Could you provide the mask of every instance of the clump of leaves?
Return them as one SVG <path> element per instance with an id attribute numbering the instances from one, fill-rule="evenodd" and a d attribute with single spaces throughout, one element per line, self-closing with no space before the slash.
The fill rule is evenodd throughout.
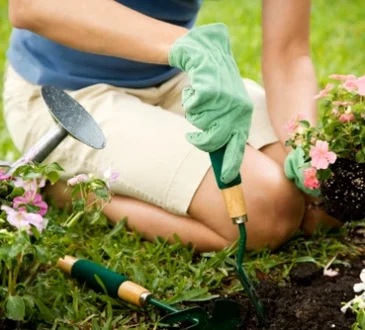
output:
<path id="1" fill-rule="evenodd" d="M 111 199 L 110 179 L 105 176 L 101 179 L 91 175 L 83 175 L 87 179 L 73 184 L 73 179 L 69 180 L 73 208 L 67 220 L 60 212 L 52 212 L 52 207 L 43 200 L 42 191 L 46 184 L 54 184 L 58 182 L 63 169 L 56 163 L 46 165 L 33 163 L 28 163 L 7 171 L 0 169 L 0 205 L 1 209 L 0 218 L 0 319 L 9 319 L 19 321 L 28 321 L 38 314 L 45 320 L 53 319 L 53 315 L 37 292 L 32 292 L 28 288 L 40 270 L 44 271 L 60 257 L 66 253 L 65 247 L 71 245 L 70 237 L 66 235 L 69 226 L 75 226 L 77 221 L 91 223 L 100 218 L 103 205 Z"/>

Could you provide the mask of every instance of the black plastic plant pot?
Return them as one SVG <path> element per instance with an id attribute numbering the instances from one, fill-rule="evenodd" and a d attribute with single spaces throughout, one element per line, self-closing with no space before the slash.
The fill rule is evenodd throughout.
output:
<path id="1" fill-rule="evenodd" d="M 343 222 L 355 221 L 365 219 L 365 163 L 360 163 L 347 159 L 339 158 L 330 167 L 333 173 L 332 176 L 321 184 L 321 191 L 322 207 L 326 213 L 334 217 Z"/>

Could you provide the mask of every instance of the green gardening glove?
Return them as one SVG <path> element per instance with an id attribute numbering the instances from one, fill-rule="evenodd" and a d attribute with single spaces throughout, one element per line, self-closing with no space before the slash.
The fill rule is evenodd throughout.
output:
<path id="1" fill-rule="evenodd" d="M 305 161 L 303 148 L 298 147 L 289 153 L 285 160 L 284 167 L 285 174 L 289 180 L 294 181 L 296 185 L 299 189 L 305 193 L 314 197 L 319 197 L 320 193 L 320 189 L 311 189 L 304 186 L 304 170 L 310 168 L 310 163 Z"/>
<path id="2" fill-rule="evenodd" d="M 186 137 L 188 141 L 203 151 L 212 152 L 226 146 L 222 167 L 221 180 L 227 184 L 234 180 L 239 173 L 250 128 L 253 106 L 244 85 L 231 51 L 228 30 L 224 24 L 212 24 L 193 29 L 174 43 L 169 53 L 169 64 L 187 72 L 191 87 L 185 88 L 182 95 L 182 101 L 187 120 L 202 131 L 188 133 Z"/>

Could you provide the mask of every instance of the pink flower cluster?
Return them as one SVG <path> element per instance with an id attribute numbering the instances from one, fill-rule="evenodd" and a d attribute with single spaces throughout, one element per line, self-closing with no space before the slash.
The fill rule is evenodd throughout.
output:
<path id="1" fill-rule="evenodd" d="M 310 150 L 311 163 L 312 167 L 308 169 L 304 170 L 304 186 L 311 189 L 317 189 L 320 185 L 316 175 L 317 175 L 317 170 L 322 169 L 327 169 L 329 165 L 335 162 L 337 157 L 335 153 L 331 151 L 329 151 L 329 147 L 328 142 L 319 140 L 317 140 L 315 146 L 312 146 Z"/>
<path id="2" fill-rule="evenodd" d="M 330 79 L 338 80 L 342 82 L 342 83 L 341 87 L 348 91 L 348 92 L 352 92 L 356 91 L 358 95 L 365 96 L 365 75 L 359 78 L 358 78 L 354 75 L 346 75 L 334 74 L 329 76 Z M 314 98 L 314 99 L 318 99 L 325 98 L 334 87 L 334 84 L 328 83 L 325 88 L 326 89 L 321 90 Z"/>
<path id="3" fill-rule="evenodd" d="M 317 173 L 316 169 L 312 167 L 304 170 L 304 186 L 307 188 L 312 189 L 316 189 L 320 187 L 320 184 L 318 179 L 317 178 Z"/>
<path id="4" fill-rule="evenodd" d="M 101 175 L 106 184 L 107 187 L 110 191 L 111 187 L 111 184 L 116 182 L 119 176 L 119 172 L 113 172 L 110 165 L 107 168 L 101 171 Z M 79 174 L 67 180 L 67 184 L 71 186 L 74 186 L 78 184 L 87 182 L 90 180 L 90 176 L 89 176 L 85 174 Z"/>
<path id="5" fill-rule="evenodd" d="M 289 135 L 293 136 L 297 133 L 301 133 L 301 130 L 302 126 L 300 125 L 300 121 L 303 120 L 307 120 L 307 116 L 304 113 L 300 112 L 297 115 L 293 116 L 290 120 L 284 127 L 284 128 Z"/>
<path id="6" fill-rule="evenodd" d="M 7 180 L 11 178 L 11 176 L 4 171 L 5 170 L 0 169 L 0 181 Z"/>
<path id="7" fill-rule="evenodd" d="M 32 225 L 37 228 L 39 232 L 43 231 L 48 221 L 43 217 L 46 213 L 48 209 L 48 205 L 42 200 L 42 196 L 37 193 L 38 189 L 45 186 L 45 179 L 38 179 L 24 180 L 20 178 L 16 178 L 14 182 L 14 186 L 23 188 L 25 192 L 23 196 L 14 197 L 12 207 L 3 205 L 1 208 L 7 215 L 7 221 L 12 225 L 21 230 L 26 230 L 28 234 L 32 234 L 31 229 L 30 231 Z M 37 212 L 28 212 L 26 206 L 27 205 L 39 208 Z"/>
<path id="8" fill-rule="evenodd" d="M 338 117 L 339 121 L 346 123 L 344 122 L 351 122 L 355 121 L 355 117 L 353 113 L 352 114 L 351 106 L 349 106 L 345 112 L 346 113 L 341 114 L 339 118 Z"/>

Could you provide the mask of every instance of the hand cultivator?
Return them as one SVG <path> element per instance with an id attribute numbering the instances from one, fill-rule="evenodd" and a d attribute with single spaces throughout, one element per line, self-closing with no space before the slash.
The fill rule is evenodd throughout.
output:
<path id="1" fill-rule="evenodd" d="M 244 196 L 241 184 L 241 178 L 240 174 L 231 182 L 228 184 L 223 183 L 220 178 L 221 174 L 223 159 L 226 147 L 225 146 L 214 152 L 210 153 L 210 157 L 216 180 L 219 188 L 221 189 L 227 210 L 234 224 L 238 225 L 240 233 L 238 252 L 236 258 L 237 271 L 239 279 L 250 300 L 253 305 L 262 326 L 266 326 L 266 323 L 264 315 L 264 308 L 262 303 L 259 299 L 253 286 L 242 266 L 246 245 L 246 231 L 245 224 L 248 220 Z"/>
<path id="2" fill-rule="evenodd" d="M 12 173 L 17 166 L 29 161 L 34 161 L 40 163 L 45 160 L 50 153 L 69 135 L 87 145 L 96 149 L 101 149 L 105 147 L 105 137 L 97 124 L 91 116 L 83 107 L 67 94 L 61 90 L 51 86 L 42 86 L 41 91 L 42 97 L 47 105 L 51 115 L 54 119 L 56 123 L 55 127 L 53 128 L 32 147 L 22 155 L 19 159 L 12 163 L 0 161 L 0 167 L 8 167 L 8 173 Z"/>
<path id="3" fill-rule="evenodd" d="M 171 313 L 161 319 L 161 323 L 174 324 L 184 322 L 190 324 L 184 329 L 195 330 L 232 330 L 242 323 L 240 316 L 240 305 L 230 300 L 222 299 L 216 301 L 212 314 L 210 316 L 202 307 L 194 307 L 183 310 L 176 309 L 153 298 L 152 294 L 146 289 L 129 280 L 126 276 L 113 272 L 104 267 L 87 260 L 67 256 L 58 260 L 58 266 L 65 272 L 82 282 L 86 282 L 92 288 L 99 291 L 104 287 L 108 294 L 113 297 L 118 297 L 123 300 L 141 307 L 150 304 L 163 310 Z"/>

